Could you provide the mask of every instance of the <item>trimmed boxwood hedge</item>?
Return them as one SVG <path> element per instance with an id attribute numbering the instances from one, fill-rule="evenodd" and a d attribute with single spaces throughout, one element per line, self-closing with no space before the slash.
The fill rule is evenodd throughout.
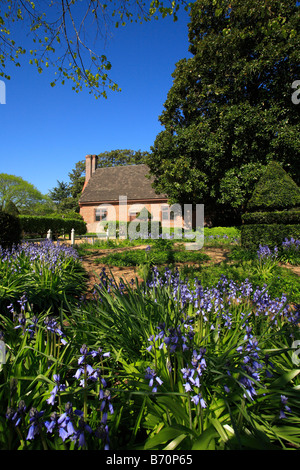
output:
<path id="1" fill-rule="evenodd" d="M 300 189 L 292 179 L 277 162 L 270 162 L 254 190 L 253 194 L 247 205 L 247 211 L 242 217 L 243 224 L 241 230 L 241 243 L 244 248 L 254 249 L 258 248 L 259 244 L 270 246 L 268 247 L 280 246 L 285 238 L 292 238 L 300 239 Z"/>
<path id="2" fill-rule="evenodd" d="M 281 166 L 278 162 L 273 161 L 269 163 L 255 188 L 251 197 L 247 205 L 247 211 L 252 212 L 260 211 L 264 212 L 268 211 L 285 210 L 290 210 L 291 208 L 300 206 L 300 189 L 294 181 Z"/>
<path id="3" fill-rule="evenodd" d="M 300 239 L 300 224 L 250 224 L 242 226 L 241 237 L 241 243 L 242 247 L 250 249 L 257 249 L 260 244 L 264 245 L 268 245 L 270 248 L 274 248 L 275 246 L 280 247 L 285 238 L 291 238 Z"/>
<path id="4" fill-rule="evenodd" d="M 248 213 L 243 215 L 244 224 L 278 224 L 276 223 L 283 224 L 300 224 L 300 211 L 294 211 L 290 210 L 292 211 L 260 212 Z"/>
<path id="5" fill-rule="evenodd" d="M 21 227 L 20 223 L 19 218 L 13 215 L 0 211 L 0 245 L 4 248 L 11 248 L 13 244 L 19 244 L 21 237 Z"/>
<path id="6" fill-rule="evenodd" d="M 20 215 L 19 218 L 22 229 L 25 234 L 40 234 L 40 236 L 45 236 L 50 228 L 53 234 L 70 233 L 73 228 L 76 234 L 81 235 L 86 233 L 86 224 L 83 220 L 75 219 L 71 219 L 58 217 L 36 216 Z"/>

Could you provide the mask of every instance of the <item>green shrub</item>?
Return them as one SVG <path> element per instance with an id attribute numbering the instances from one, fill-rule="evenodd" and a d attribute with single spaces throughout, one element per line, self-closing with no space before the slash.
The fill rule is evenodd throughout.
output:
<path id="1" fill-rule="evenodd" d="M 241 243 L 243 248 L 258 248 L 259 244 L 266 245 L 272 247 L 281 245 L 285 238 L 299 238 L 300 230 L 300 212 L 298 209 L 300 205 L 300 189 L 292 179 L 277 162 L 270 162 L 254 190 L 252 196 L 247 205 L 247 213 L 242 216 L 243 223 L 241 231 Z"/>
<path id="2" fill-rule="evenodd" d="M 274 246 L 280 246 L 285 238 L 290 238 L 292 237 L 296 239 L 300 239 L 300 224 L 287 225 L 281 224 L 251 224 L 242 226 L 241 239 L 241 244 L 243 248 L 255 249 L 260 245 L 267 245 L 271 248 L 274 248 Z"/>
<path id="3" fill-rule="evenodd" d="M 24 233 L 45 235 L 50 228 L 53 234 L 70 233 L 73 228 L 74 228 L 76 234 L 80 235 L 86 233 L 86 223 L 82 220 L 76 219 L 72 219 L 57 217 L 38 216 L 20 215 L 19 220 L 20 218 L 21 227 Z"/>
<path id="4" fill-rule="evenodd" d="M 264 212 L 260 212 L 248 213 L 243 215 L 243 222 L 246 224 L 300 224 L 300 211 L 295 211 L 289 210 L 291 211 L 284 211 Z"/>
<path id="5" fill-rule="evenodd" d="M 7 204 L 6 204 L 4 209 L 2 210 L 5 212 L 14 216 L 19 216 L 19 211 L 17 207 L 14 203 L 13 201 L 9 200 Z"/>
<path id="6" fill-rule="evenodd" d="M 285 210 L 300 206 L 300 189 L 290 176 L 286 172 L 280 165 L 279 163 L 273 161 L 269 163 L 265 171 L 254 190 L 254 191 L 247 205 L 247 210 L 251 212 L 258 211 L 264 211 Z"/>
<path id="7" fill-rule="evenodd" d="M 4 248 L 11 248 L 13 244 L 17 244 L 20 242 L 21 234 L 21 227 L 20 222 L 18 217 L 12 215 L 5 212 L 0 211 L 0 245 Z"/>
<path id="8" fill-rule="evenodd" d="M 150 238 L 150 234 L 154 232 L 154 236 L 155 238 L 162 233 L 162 227 L 161 222 L 157 221 L 152 221 L 148 218 L 147 225 L 147 233 L 143 234 L 144 228 L 144 223 L 146 219 L 140 218 L 129 222 L 113 221 L 109 221 L 103 224 L 104 230 L 108 230 L 113 237 L 115 230 L 117 235 L 122 236 L 126 235 L 129 237 L 130 233 L 129 232 L 129 227 L 134 228 L 136 235 L 140 234 L 140 237 L 145 239 Z"/>

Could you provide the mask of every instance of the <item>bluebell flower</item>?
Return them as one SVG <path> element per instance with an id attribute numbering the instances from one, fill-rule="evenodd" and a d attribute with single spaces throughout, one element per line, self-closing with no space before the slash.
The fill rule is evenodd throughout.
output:
<path id="1" fill-rule="evenodd" d="M 25 415 L 26 411 L 26 405 L 24 401 L 25 400 L 20 400 L 17 410 L 12 409 L 14 408 L 9 407 L 7 410 L 6 414 L 6 418 L 10 421 L 17 427 L 20 423 L 22 419 Z"/>
<path id="2" fill-rule="evenodd" d="M 71 436 L 71 440 L 76 442 L 77 443 L 79 448 L 81 447 L 85 447 L 86 443 L 85 436 L 85 432 L 87 432 L 92 435 L 92 430 L 90 426 L 84 421 L 83 412 L 80 410 L 75 410 L 75 414 L 80 417 L 79 422 L 78 420 L 78 425 L 77 429 L 73 432 Z"/>
<path id="3" fill-rule="evenodd" d="M 201 408 L 206 408 L 207 406 L 207 405 L 201 394 L 199 392 L 199 394 L 192 396 L 191 399 L 197 406 L 199 403 Z"/>
<path id="4" fill-rule="evenodd" d="M 286 412 L 291 412 L 291 410 L 289 406 L 287 405 L 288 399 L 286 396 L 282 395 L 281 396 L 281 403 L 282 407 L 279 414 L 280 419 L 285 419 L 286 417 Z"/>
<path id="5" fill-rule="evenodd" d="M 60 384 L 60 375 L 58 374 L 54 374 L 53 377 L 53 379 L 56 384 L 52 390 L 50 396 L 48 400 L 47 398 L 47 403 L 53 405 L 55 401 L 56 395 L 59 391 L 64 391 L 66 387 L 66 385 L 64 384 Z"/>
<path id="6" fill-rule="evenodd" d="M 37 409 L 33 408 L 32 407 L 29 413 L 30 421 L 30 425 L 26 440 L 32 440 L 38 435 L 39 435 L 44 423 L 43 422 L 40 418 L 44 415 L 44 411 L 37 411 Z"/>
<path id="7" fill-rule="evenodd" d="M 107 424 L 106 424 L 102 422 L 101 423 L 95 431 L 95 436 L 103 441 L 104 445 L 104 450 L 109 450 L 109 445 L 110 441 L 109 440 L 109 432 Z"/>
<path id="8" fill-rule="evenodd" d="M 60 340 L 63 345 L 67 344 L 67 341 L 63 338 L 65 338 L 65 334 L 62 331 L 57 325 L 58 323 L 56 319 L 48 317 L 46 317 L 44 321 L 45 326 L 46 324 L 46 329 L 52 333 L 53 333 L 59 336 L 60 338 Z"/>
<path id="9" fill-rule="evenodd" d="M 73 423 L 74 416 L 73 410 L 72 403 L 68 402 L 65 406 L 65 412 L 58 418 L 57 423 L 59 427 L 59 434 L 63 441 L 64 441 L 75 433 L 75 429 Z"/>
<path id="10" fill-rule="evenodd" d="M 48 433 L 53 433 L 54 429 L 58 426 L 58 422 L 59 414 L 56 412 L 52 412 L 50 416 L 50 421 L 45 421 L 45 423 L 44 423 Z"/>
<path id="11" fill-rule="evenodd" d="M 16 301 L 20 304 L 21 310 L 21 312 L 24 312 L 25 310 L 26 302 L 29 300 L 26 298 L 26 294 L 25 294 L 19 299 L 21 300 Z"/>
<path id="12" fill-rule="evenodd" d="M 163 381 L 159 378 L 154 370 L 149 366 L 146 369 L 146 371 L 145 378 L 149 380 L 149 387 L 153 388 L 152 389 L 152 392 L 156 393 L 157 391 L 157 387 L 155 383 L 156 381 L 158 385 L 162 385 Z"/>
<path id="13" fill-rule="evenodd" d="M 101 411 L 104 411 L 107 406 L 111 414 L 115 413 L 114 412 L 113 406 L 111 402 L 111 394 L 109 390 L 106 390 L 100 389 L 99 395 L 99 399 L 102 400 L 100 408 Z"/>

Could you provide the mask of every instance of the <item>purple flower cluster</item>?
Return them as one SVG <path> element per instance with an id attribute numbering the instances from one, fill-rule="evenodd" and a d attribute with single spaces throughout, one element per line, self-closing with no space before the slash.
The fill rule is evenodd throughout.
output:
<path id="1" fill-rule="evenodd" d="M 100 423 L 94 431 L 89 424 L 82 410 L 73 408 L 73 404 L 68 401 L 65 405 L 65 410 L 62 414 L 54 410 L 46 419 L 47 410 L 38 410 L 33 407 L 29 410 L 29 428 L 27 434 L 26 440 L 32 440 L 39 436 L 43 437 L 45 431 L 47 435 L 57 433 L 64 443 L 68 439 L 75 442 L 81 448 L 86 445 L 86 434 L 91 435 L 103 441 L 104 449 L 109 450 L 109 434 L 107 422 L 107 418 L 108 412 L 114 413 L 110 392 L 107 388 L 107 384 L 99 369 L 94 369 L 88 362 L 88 358 L 98 358 L 101 362 L 104 358 L 109 357 L 109 353 L 103 353 L 101 348 L 89 351 L 84 344 L 80 350 L 80 356 L 78 360 L 79 367 L 73 376 L 78 380 L 80 379 L 80 386 L 87 387 L 87 381 L 100 383 L 100 389 L 99 396 L 101 416 Z M 53 375 L 54 386 L 50 393 L 50 397 L 45 401 L 52 407 L 56 406 L 56 397 L 62 393 L 69 395 L 73 391 L 67 389 L 66 384 L 62 383 L 59 373 Z M 6 417 L 14 426 L 19 426 L 22 420 L 26 426 L 26 407 L 25 402 L 21 400 L 17 409 L 7 408 Z M 81 379 L 82 374 L 88 380 Z"/>
<path id="2" fill-rule="evenodd" d="M 6 418 L 13 423 L 15 427 L 19 426 L 22 420 L 25 416 L 26 410 L 26 405 L 24 401 L 25 400 L 20 400 L 18 407 L 16 410 L 10 407 L 8 408 L 6 414 Z"/>
<path id="3" fill-rule="evenodd" d="M 65 412 L 60 416 L 54 411 L 50 416 L 50 422 L 48 419 L 44 424 L 48 433 L 53 433 L 57 429 L 60 437 L 64 442 L 69 438 L 77 444 L 79 448 L 83 448 L 86 444 L 86 440 L 85 435 L 87 431 L 88 434 L 92 434 L 92 429 L 89 424 L 85 422 L 83 415 L 83 411 L 77 409 L 73 410 L 73 406 L 71 402 L 67 402 L 65 406 Z"/>
<path id="4" fill-rule="evenodd" d="M 78 259 L 78 253 L 73 247 L 57 243 L 56 244 L 50 240 L 46 240 L 38 244 L 25 242 L 13 247 L 11 250 L 7 249 L 3 249 L 0 245 L 0 263 L 5 263 L 6 261 L 8 266 L 12 271 L 20 272 L 24 263 L 25 258 L 34 269 L 38 266 L 34 267 L 36 262 L 40 263 L 39 270 L 44 267 L 53 272 L 60 270 L 64 261 L 69 258 Z"/>
<path id="5" fill-rule="evenodd" d="M 252 332 L 252 328 L 246 326 L 246 333 L 244 337 L 244 341 L 243 345 L 239 346 L 236 350 L 243 356 L 243 362 L 242 369 L 244 372 L 239 380 L 239 382 L 243 389 L 245 390 L 244 397 L 253 400 L 255 395 L 257 394 L 254 387 L 255 383 L 260 381 L 260 376 L 259 371 L 264 367 L 260 362 L 259 354 L 260 348 L 259 348 L 257 339 L 253 336 Z"/>
<path id="6" fill-rule="evenodd" d="M 181 370 L 183 378 L 187 381 L 183 384 L 186 392 L 192 392 L 196 394 L 191 396 L 191 400 L 197 405 L 200 404 L 201 408 L 206 408 L 207 405 L 200 392 L 201 382 L 201 378 L 207 366 L 205 358 L 206 349 L 202 347 L 198 353 L 194 348 L 192 353 L 192 357 L 189 365 Z"/>
<path id="7" fill-rule="evenodd" d="M 260 243 L 257 253 L 258 259 L 261 261 L 270 260 L 274 260 L 277 258 L 278 254 L 278 250 L 277 246 L 275 246 L 273 252 L 272 251 L 267 245 L 261 245 Z"/>
<path id="8" fill-rule="evenodd" d="M 29 333 L 29 338 L 33 339 L 40 327 L 39 322 L 40 320 L 38 316 L 34 315 L 31 318 L 25 315 L 25 303 L 24 303 L 27 299 L 23 295 L 21 301 L 17 301 L 21 304 L 21 312 L 17 316 L 14 307 L 12 304 L 7 307 L 13 315 L 13 320 L 17 319 L 18 324 L 15 327 L 15 329 L 22 329 L 23 334 Z M 43 322 L 45 326 L 45 330 L 48 331 L 58 337 L 63 345 L 67 344 L 66 336 L 60 328 L 59 323 L 57 319 L 53 317 L 47 316 Z"/>
<path id="9" fill-rule="evenodd" d="M 163 349 L 164 344 L 171 354 L 172 353 L 175 352 L 178 348 L 183 351 L 185 351 L 189 349 L 191 343 L 195 333 L 194 332 L 192 323 L 192 319 L 186 318 L 188 319 L 181 319 L 177 327 L 171 327 L 167 329 L 165 323 L 162 323 L 157 326 L 158 331 L 159 331 L 157 335 L 153 335 L 147 340 L 152 344 L 146 349 L 150 352 L 157 341 L 160 340 L 159 349 Z"/>
<path id="10" fill-rule="evenodd" d="M 60 383 L 60 375 L 58 374 L 54 374 L 53 379 L 56 384 L 52 390 L 50 396 L 48 400 L 47 398 L 47 403 L 51 405 L 54 405 L 56 396 L 58 392 L 63 391 L 65 391 L 66 387 L 66 385 Z"/>
<path id="11" fill-rule="evenodd" d="M 282 246 L 284 250 L 292 250 L 299 251 L 300 245 L 300 240 L 295 240 L 292 236 L 291 239 L 285 238 L 286 239 L 282 242 Z"/>
<path id="12" fill-rule="evenodd" d="M 222 276 L 216 286 L 212 288 L 203 288 L 197 279 L 188 283 L 181 280 L 178 272 L 172 273 L 168 268 L 162 276 L 154 267 L 152 280 L 148 284 L 145 293 L 158 294 L 164 288 L 168 291 L 173 300 L 182 307 L 182 318 L 175 327 L 167 327 L 164 322 L 157 326 L 157 333 L 150 336 L 147 351 L 151 352 L 163 349 L 168 353 L 167 367 L 170 373 L 172 369 L 172 354 L 180 352 L 185 359 L 188 352 L 192 350 L 192 360 L 181 371 L 186 392 L 195 393 L 192 398 L 194 402 L 202 407 L 207 406 L 203 397 L 203 384 L 201 384 L 201 376 L 206 369 L 205 350 L 198 351 L 194 341 L 199 317 L 203 319 L 206 333 L 217 328 L 219 334 L 225 334 L 230 329 L 236 327 L 237 318 L 244 335 L 242 343 L 237 345 L 237 351 L 241 356 L 235 356 L 234 363 L 226 365 L 228 376 L 232 367 L 240 372 L 238 383 L 243 390 L 243 395 L 253 401 L 257 393 L 257 387 L 261 380 L 262 368 L 270 378 L 272 364 L 262 355 L 254 331 L 255 317 L 266 318 L 270 325 L 281 327 L 282 322 L 290 323 L 292 327 L 300 323 L 300 311 L 299 306 L 289 306 L 285 295 L 273 300 L 269 294 L 266 287 L 255 289 L 248 279 L 239 284 Z M 146 378 L 150 379 L 150 384 L 157 392 L 157 371 L 148 367 Z M 192 317 L 185 317 L 186 312 L 193 312 Z M 229 387 L 224 383 L 225 392 L 230 393 Z"/>

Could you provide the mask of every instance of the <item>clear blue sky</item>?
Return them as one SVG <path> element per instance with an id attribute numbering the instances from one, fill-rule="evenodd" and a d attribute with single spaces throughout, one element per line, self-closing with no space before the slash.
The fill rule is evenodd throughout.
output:
<path id="1" fill-rule="evenodd" d="M 14 174 L 31 183 L 44 194 L 57 185 L 57 181 L 69 181 L 68 174 L 75 166 L 76 162 L 85 158 L 86 154 L 93 153 L 97 154 L 114 149 L 127 149 L 148 151 L 162 128 L 158 120 L 172 82 L 171 75 L 175 69 L 176 62 L 184 57 L 189 57 L 188 48 L 188 15 L 182 8 L 177 23 L 168 18 L 141 24 L 129 24 L 118 29 L 112 28 L 113 37 L 109 39 L 106 45 L 100 40 L 96 44 L 100 53 L 105 53 L 113 65 L 109 75 L 122 88 L 122 92 L 108 92 L 108 98 L 96 100 L 86 89 L 79 93 L 72 91 L 71 82 L 51 88 L 50 83 L 54 77 L 54 69 L 39 74 L 34 66 L 27 64 L 30 57 L 22 58 L 22 67 L 6 66 L 12 77 L 10 81 L 4 80 L 6 85 L 6 105 L 0 105 L 0 173 Z"/>

